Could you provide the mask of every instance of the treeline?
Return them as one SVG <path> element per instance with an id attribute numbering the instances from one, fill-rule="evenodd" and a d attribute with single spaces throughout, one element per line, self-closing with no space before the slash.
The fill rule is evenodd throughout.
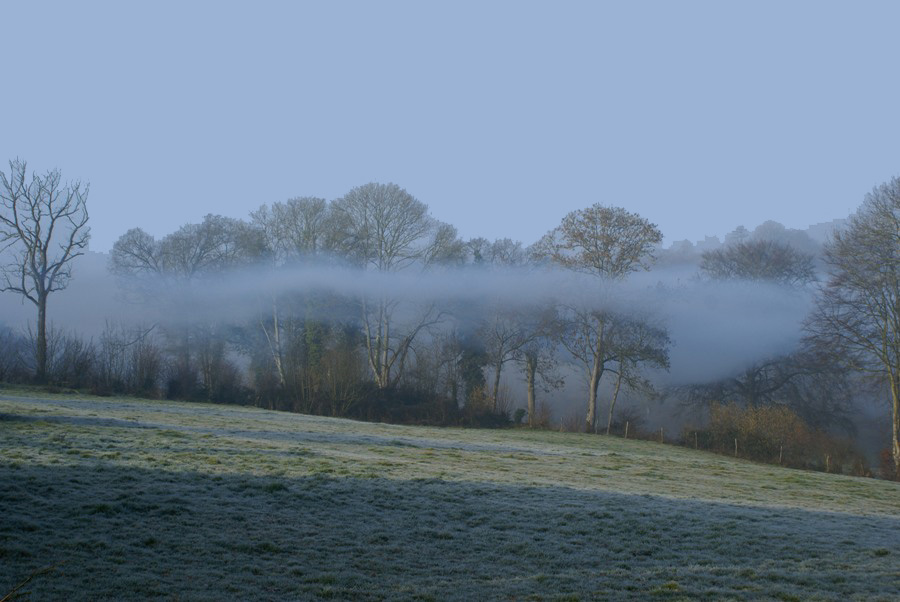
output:
<path id="1" fill-rule="evenodd" d="M 271 408 L 378 419 L 425 422 L 501 424 L 510 420 L 513 409 L 503 394 L 502 376 L 515 368 L 521 375 L 527 398 L 525 418 L 535 426 L 539 391 L 562 386 L 560 362 L 582 364 L 588 392 L 585 429 L 599 430 L 598 393 L 602 376 L 613 376 L 619 388 L 653 392 L 643 369 L 668 367 L 668 337 L 664 327 L 638 311 L 609 308 L 601 298 L 561 299 L 551 290 L 498 291 L 495 295 L 442 295 L 434 291 L 397 290 L 402 274 L 439 274 L 463 283 L 459 270 L 482 268 L 560 269 L 585 272 L 599 283 L 621 281 L 634 271 L 649 267 L 662 234 L 645 219 L 619 208 L 595 206 L 571 215 L 529 249 L 514 241 L 461 240 L 452 226 L 432 220 L 425 205 L 395 185 L 371 184 L 354 189 L 337 201 L 301 198 L 258 208 L 247 222 L 212 215 L 159 240 L 135 228 L 114 243 L 110 267 L 133 299 L 187 319 L 163 321 L 160 330 L 182 378 L 170 379 L 166 394 L 183 397 L 198 389 L 214 400 L 234 388 L 221 386 L 222 373 L 231 384 L 234 362 L 246 362 L 252 402 Z M 199 291 L 238 269 L 250 267 L 303 280 L 312 270 L 332 271 L 343 280 L 374 274 L 377 279 L 345 295 L 340 287 L 301 282 L 254 287 L 258 305 L 252 317 L 214 323 L 192 313 Z M 602 239 L 591 233 L 605 229 Z"/>
<path id="2" fill-rule="evenodd" d="M 752 412 L 772 407 L 771 420 L 809 429 L 789 428 L 799 441 L 852 429 L 854 379 L 862 373 L 887 375 L 894 400 L 893 459 L 897 460 L 896 360 L 897 334 L 888 328 L 887 355 L 867 349 L 896 310 L 897 249 L 888 227 L 885 240 L 865 239 L 897 210 L 900 186 L 896 180 L 871 194 L 857 217 L 818 256 L 781 241 L 754 237 L 738 229 L 724 246 L 703 252 L 696 270 L 699 279 L 765 282 L 789 289 L 809 290 L 825 266 L 825 284 L 803 348 L 784 356 L 763 359 L 724 379 L 661 391 L 654 386 L 653 372 L 669 369 L 670 338 L 666 322 L 655 313 L 646 291 L 623 286 L 635 272 L 649 270 L 661 253 L 662 233 L 649 220 L 621 208 L 598 205 L 572 212 L 531 247 L 511 240 L 461 239 L 454 227 L 431 218 L 427 206 L 396 185 L 375 183 L 355 188 L 337 200 L 304 197 L 260 207 L 246 221 L 212 215 L 158 239 L 136 227 L 118 238 L 110 254 L 110 270 L 146 326 L 110 326 L 91 342 L 51 329 L 24 336 L 5 331 L 0 378 L 10 381 L 38 380 L 102 393 L 127 393 L 180 399 L 252 404 L 273 409 L 399 422 L 496 426 L 521 421 L 534 426 L 546 425 L 550 416 L 540 397 L 568 382 L 584 391 L 581 431 L 614 433 L 620 394 L 644 399 L 664 397 L 686 406 L 706 422 L 707 449 L 719 449 L 732 431 L 715 432 L 722 402 Z M 886 316 L 869 311 L 858 295 L 886 295 L 890 297 Z M 475 273 L 498 282 L 481 290 L 453 291 L 473 283 L 460 275 Z M 524 401 L 514 400 L 502 383 L 512 373 L 522 385 Z M 832 451 L 828 469 L 846 470 L 844 456 Z M 759 443 L 755 459 L 771 460 L 772 446 Z M 868 323 L 856 333 L 856 347 L 847 344 L 846 328 Z M 447 281 L 433 290 L 419 290 L 417 283 Z M 518 275 L 502 290 L 511 269 Z M 547 276 L 569 274 L 569 281 Z"/>

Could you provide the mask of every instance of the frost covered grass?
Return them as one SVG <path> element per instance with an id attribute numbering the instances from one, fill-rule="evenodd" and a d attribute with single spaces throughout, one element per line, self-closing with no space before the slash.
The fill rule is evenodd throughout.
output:
<path id="1" fill-rule="evenodd" d="M 439 429 L 363 423 L 227 406 L 69 396 L 37 396 L 5 391 L 0 402 L 0 597 L 38 568 L 57 566 L 25 587 L 34 599 L 220 599 L 499 600 L 677 599 L 900 600 L 900 484 L 784 469 L 648 442 L 540 431 Z"/>

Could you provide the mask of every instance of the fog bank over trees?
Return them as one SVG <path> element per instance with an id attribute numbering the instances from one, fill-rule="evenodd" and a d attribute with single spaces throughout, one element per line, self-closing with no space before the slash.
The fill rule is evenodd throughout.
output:
<path id="1" fill-rule="evenodd" d="M 357 187 L 335 201 L 303 196 L 258 207 L 243 220 L 212 215 L 158 239 L 137 227 L 122 234 L 108 256 L 87 252 L 72 268 L 71 285 L 54 293 L 44 369 L 32 316 L 14 295 L 0 295 L 4 349 L 0 354 L 0 378 L 15 381 L 40 380 L 107 393 L 132 393 L 182 399 L 254 404 L 267 408 L 378 420 L 491 426 L 515 422 L 611 433 L 662 426 L 661 438 L 681 437 L 670 417 L 694 433 L 708 433 L 710 447 L 720 445 L 705 425 L 738 418 L 720 408 L 781 408 L 805 427 L 828 437 L 854 435 L 859 416 L 872 411 L 860 401 L 880 395 L 871 387 L 856 386 L 863 360 L 809 334 L 823 320 L 823 299 L 835 302 L 845 234 L 859 230 L 862 216 L 796 231 L 770 221 L 751 229 L 740 226 L 719 238 L 661 246 L 662 234 L 650 220 L 621 208 L 597 204 L 568 214 L 539 241 L 461 239 L 453 226 L 431 218 L 427 205 L 397 185 L 372 183 Z M 896 355 L 871 363 L 870 377 L 895 379 Z M 896 239 L 886 239 L 887 256 L 871 260 L 896 279 Z M 890 214 L 897 215 L 896 179 L 882 190 Z M 896 345 L 896 325 L 889 325 L 886 345 Z M 890 446 L 887 437 L 865 433 L 865 438 L 878 437 L 877 449 Z M 896 296 L 886 302 L 896 311 Z"/>

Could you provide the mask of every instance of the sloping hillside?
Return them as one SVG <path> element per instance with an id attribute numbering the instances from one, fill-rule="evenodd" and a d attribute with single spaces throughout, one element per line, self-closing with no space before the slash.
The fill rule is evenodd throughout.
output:
<path id="1" fill-rule="evenodd" d="M 30 395 L 5 391 L 0 398 L 0 598 L 37 569 L 54 566 L 22 588 L 34 599 L 209 599 L 511 600 L 662 599 L 900 599 L 900 483 L 781 469 L 653 443 L 539 431 L 439 429 L 372 424 L 235 407 L 150 401 Z"/>

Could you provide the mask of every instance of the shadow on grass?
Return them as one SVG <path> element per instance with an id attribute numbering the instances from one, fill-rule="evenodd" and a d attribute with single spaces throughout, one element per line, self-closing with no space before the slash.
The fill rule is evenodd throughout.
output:
<path id="1" fill-rule="evenodd" d="M 225 476 L 129 468 L 110 462 L 87 462 L 71 467 L 0 466 L 0 597 L 38 567 L 61 563 L 61 568 L 28 584 L 32 599 L 317 599 L 556 599 L 679 598 L 900 599 L 900 519 L 753 507 L 551 487 L 519 487 L 484 483 L 368 478 Z"/>

